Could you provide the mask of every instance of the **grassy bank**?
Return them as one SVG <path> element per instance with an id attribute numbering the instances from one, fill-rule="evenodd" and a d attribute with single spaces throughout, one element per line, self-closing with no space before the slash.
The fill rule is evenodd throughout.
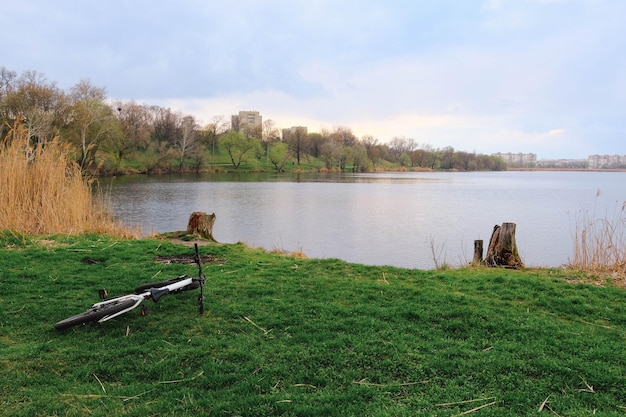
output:
<path id="1" fill-rule="evenodd" d="M 216 261 L 204 265 L 207 278 L 207 313 L 198 316 L 195 291 L 165 297 L 143 318 L 136 311 L 99 326 L 84 326 L 57 333 L 54 322 L 86 309 L 97 297 L 97 290 L 105 286 L 111 295 L 126 293 L 140 283 L 197 271 L 193 265 L 156 263 L 156 256 L 191 254 L 191 247 L 157 240 L 124 240 L 95 235 L 38 238 L 4 233 L 0 237 L 1 278 L 0 307 L 0 415 L 139 416 L 207 415 L 212 416 L 529 416 L 538 414 L 568 416 L 620 416 L 626 414 L 626 294 L 623 289 L 586 284 L 557 270 L 517 271 L 494 269 L 464 269 L 444 271 L 423 271 L 355 265 L 336 260 L 297 259 L 250 249 L 239 245 L 213 245 L 201 247 L 202 255 L 212 255 Z"/>

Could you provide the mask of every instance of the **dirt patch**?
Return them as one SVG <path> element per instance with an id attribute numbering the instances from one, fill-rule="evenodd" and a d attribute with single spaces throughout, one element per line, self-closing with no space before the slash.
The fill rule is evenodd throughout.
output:
<path id="1" fill-rule="evenodd" d="M 195 264 L 195 259 L 193 255 L 172 255 L 168 256 L 157 256 L 154 260 L 157 262 L 165 264 Z M 201 256 L 201 264 L 218 263 L 223 263 L 226 261 L 222 258 L 217 257 L 210 255 Z"/>

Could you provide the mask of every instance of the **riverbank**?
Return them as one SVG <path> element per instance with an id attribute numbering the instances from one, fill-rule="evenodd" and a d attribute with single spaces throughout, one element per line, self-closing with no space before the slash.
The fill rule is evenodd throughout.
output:
<path id="1" fill-rule="evenodd" d="M 223 163 L 221 166 L 206 167 L 202 169 L 186 168 L 176 174 L 230 174 L 263 173 L 276 173 L 276 169 L 266 168 L 249 168 L 235 169 Z M 512 167 L 508 167 L 502 171 L 519 172 L 626 172 L 626 169 L 606 168 L 599 169 L 585 168 L 550 168 L 534 167 L 530 168 Z M 362 172 L 371 174 L 380 173 L 407 172 L 468 172 L 456 169 L 436 169 L 420 167 L 415 167 L 393 166 L 390 165 Z M 279 173 L 354 173 L 352 169 L 342 170 L 335 168 L 328 168 L 314 164 L 312 165 L 294 166 Z M 143 175 L 170 175 L 174 172 L 170 170 L 154 170 L 149 173 L 144 171 L 130 170 L 118 172 L 114 174 L 103 172 L 100 177 Z"/>
<path id="2" fill-rule="evenodd" d="M 543 168 L 539 167 L 529 168 L 515 168 L 509 167 L 506 171 L 511 171 L 530 172 L 535 171 L 542 172 L 626 172 L 626 169 L 608 168 L 554 168 Z"/>
<path id="3" fill-rule="evenodd" d="M 590 277 L 557 269 L 508 270 L 479 268 L 430 271 L 385 267 L 371 267 L 329 259 L 301 259 L 239 245 L 203 245 L 200 252 L 215 261 L 205 264 L 207 312 L 198 317 L 195 292 L 163 297 L 144 318 L 134 311 L 102 325 L 81 327 L 57 333 L 54 322 L 84 310 L 97 299 L 97 289 L 106 287 L 111 295 L 127 293 L 137 284 L 198 271 L 194 265 L 156 262 L 163 258 L 192 253 L 188 246 L 161 240 L 126 240 L 97 235 L 36 237 L 4 233 L 0 235 L 3 269 L 0 325 L 4 331 L 0 343 L 0 397 L 3 413 L 15 416 L 48 415 L 281 415 L 342 416 L 387 415 L 405 416 L 426 415 L 454 416 L 479 410 L 481 416 L 534 415 L 540 410 L 562 415 L 620 416 L 626 409 L 623 345 L 626 328 L 626 293 L 607 282 L 585 282 Z"/>

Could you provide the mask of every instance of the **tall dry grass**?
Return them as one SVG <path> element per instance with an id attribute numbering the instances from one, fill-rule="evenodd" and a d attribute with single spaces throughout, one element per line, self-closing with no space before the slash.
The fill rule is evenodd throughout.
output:
<path id="1" fill-rule="evenodd" d="M 626 201 L 620 205 L 618 203 L 611 214 L 608 210 L 602 215 L 597 215 L 594 209 L 593 213 L 583 212 L 577 220 L 574 235 L 574 255 L 567 266 L 599 275 L 611 275 L 621 284 L 626 285 Z M 600 195 L 599 190 L 596 197 Z"/>
<path id="2" fill-rule="evenodd" d="M 136 232 L 127 230 L 112 218 L 104 197 L 93 195 L 90 182 L 84 178 L 78 165 L 72 161 L 69 146 L 56 139 L 35 145 L 30 144 L 27 128 L 18 120 L 10 129 L 7 135 L 0 145 L 0 230 L 7 230 L 27 234 L 76 234 L 93 232 L 121 237 L 138 237 Z"/>

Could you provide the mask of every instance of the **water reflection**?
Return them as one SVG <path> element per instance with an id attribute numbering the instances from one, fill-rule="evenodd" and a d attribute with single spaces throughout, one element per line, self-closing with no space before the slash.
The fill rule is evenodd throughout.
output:
<path id="1" fill-rule="evenodd" d="M 509 221 L 517 224 L 517 241 L 522 259 L 530 266 L 557 266 L 566 262 L 573 252 L 572 233 L 578 211 L 604 206 L 613 207 L 615 202 L 626 200 L 621 187 L 625 173 L 530 172 L 503 172 L 499 173 L 393 173 L 371 174 L 305 174 L 291 175 L 267 173 L 124 177 L 102 181 L 103 188 L 110 189 L 113 211 L 117 218 L 130 225 L 140 224 L 145 232 L 164 232 L 184 229 L 192 211 L 216 212 L 217 218 L 214 228 L 214 236 L 222 242 L 231 243 L 240 241 L 267 249 L 302 250 L 311 257 L 336 257 L 352 262 L 429 269 L 434 267 L 434 253 L 441 253 L 439 261 L 457 265 L 471 261 L 474 239 L 483 239 L 487 243 L 494 225 Z M 603 190 L 601 196 L 596 200 L 597 189 Z"/>

